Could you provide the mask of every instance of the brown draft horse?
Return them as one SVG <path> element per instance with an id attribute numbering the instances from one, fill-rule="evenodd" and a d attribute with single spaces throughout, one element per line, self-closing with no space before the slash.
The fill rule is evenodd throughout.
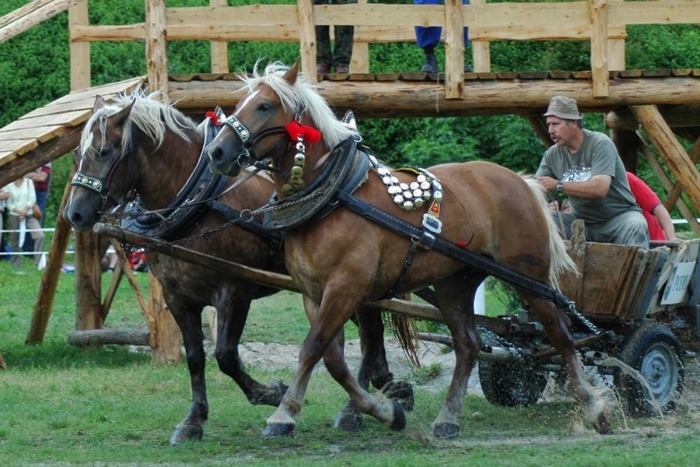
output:
<path id="1" fill-rule="evenodd" d="M 221 229 L 230 219 L 227 209 L 243 210 L 266 204 L 274 190 L 270 177 L 252 176 L 247 181 L 204 205 L 176 209 L 185 200 L 201 199 L 216 178 L 229 187 L 236 180 L 212 176 L 206 158 L 202 155 L 209 119 L 198 126 L 172 106 L 161 103 L 155 96 L 137 92 L 132 95 L 121 95 L 111 104 L 98 97 L 90 120 L 85 124 L 77 157 L 77 169 L 64 215 L 65 219 L 78 230 L 88 230 L 104 215 L 109 215 L 136 194 L 138 205 L 144 210 L 141 225 L 128 218 L 123 224 L 128 228 L 140 227 L 148 233 L 222 259 L 270 271 L 285 272 L 282 250 L 277 239 L 239 224 Z M 165 300 L 182 333 L 191 383 L 192 401 L 188 415 L 179 423 L 170 440 L 172 445 L 190 439 L 201 439 L 208 412 L 201 313 L 204 306 L 211 305 L 217 309 L 218 324 L 215 356 L 220 370 L 235 381 L 252 404 L 278 405 L 287 386 L 282 383 L 261 384 L 247 374 L 238 354 L 238 347 L 252 300 L 277 292 L 277 290 L 222 275 L 218 271 L 194 265 L 150 250 L 148 258 L 150 268 L 163 287 Z M 366 387 L 370 378 L 375 388 L 387 385 L 390 396 L 404 399 L 407 404 L 413 405 L 411 385 L 393 380 L 387 365 L 382 340 L 383 325 L 379 314 L 372 311 L 360 314 L 360 334 L 365 352 L 360 375 Z M 350 403 L 341 413 L 336 423 L 343 428 L 356 429 L 360 415 Z M 342 358 L 342 336 L 332 347 L 326 357 L 333 359 Z"/>
<path id="2" fill-rule="evenodd" d="M 246 79 L 249 92 L 206 150 L 213 171 L 236 176 L 242 167 L 255 161 L 270 161 L 280 200 L 263 209 L 270 213 L 277 207 L 283 213 L 271 220 L 285 226 L 285 254 L 288 271 L 305 296 L 316 317 L 300 351 L 298 369 L 279 407 L 267 421 L 263 437 L 285 436 L 293 433 L 313 367 L 360 302 L 384 298 L 391 289 L 400 294 L 433 285 L 441 313 L 454 341 L 456 364 L 445 402 L 432 426 L 435 437 L 448 438 L 459 435 L 459 416 L 470 372 L 477 360 L 480 344 L 473 317 L 473 294 L 487 273 L 432 250 L 424 238 L 410 240 L 348 210 L 344 196 L 331 196 L 329 202 L 339 207 L 299 223 L 289 222 L 283 212 L 305 203 L 315 210 L 315 200 L 326 197 L 329 184 L 318 180 L 328 165 L 362 157 L 351 141 L 359 136 L 338 121 L 326 102 L 298 71 L 297 65 L 290 68 L 275 62 Z M 548 213 L 545 197 L 539 185 L 495 164 L 484 162 L 442 164 L 428 169 L 440 182 L 432 185 L 432 195 L 423 208 L 415 208 L 419 203 L 406 205 L 406 186 L 417 181 L 416 175 L 375 164 L 367 173 L 364 183 L 349 186 L 353 197 L 409 225 L 421 227 L 428 203 L 439 200 L 439 220 L 442 224 L 441 237 L 469 250 L 491 258 L 542 283 L 556 285 L 557 274 L 574 267 Z M 543 325 L 551 342 L 561 355 L 587 421 L 603 434 L 610 429 L 610 409 L 600 392 L 586 381 L 568 329 L 569 320 L 552 302 L 520 288 L 519 296 Z M 342 361 L 330 372 L 362 410 L 393 429 L 402 430 L 406 421 L 400 405 L 375 398 L 358 385 Z M 412 250 L 412 266 L 404 266 Z M 412 249 L 411 242 L 420 244 Z"/>

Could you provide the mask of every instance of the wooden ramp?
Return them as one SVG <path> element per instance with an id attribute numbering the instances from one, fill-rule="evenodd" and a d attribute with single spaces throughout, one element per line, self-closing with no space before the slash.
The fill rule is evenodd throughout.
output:
<path id="1" fill-rule="evenodd" d="M 69 152 L 78 145 L 83 125 L 91 115 L 96 95 L 109 96 L 132 91 L 143 85 L 145 78 L 139 77 L 73 92 L 45 106 L 28 113 L 19 119 L 0 129 L 0 187 L 5 185 L 38 167 Z"/>

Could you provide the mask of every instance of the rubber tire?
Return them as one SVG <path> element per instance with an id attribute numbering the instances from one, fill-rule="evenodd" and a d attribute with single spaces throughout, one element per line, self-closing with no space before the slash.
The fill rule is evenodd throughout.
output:
<path id="1" fill-rule="evenodd" d="M 621 361 L 638 371 L 650 386 L 662 413 L 666 413 L 675 409 L 683 390 L 684 369 L 681 357 L 681 345 L 673 331 L 666 326 L 653 322 L 642 324 L 630 334 L 624 342 L 619 355 Z M 615 384 L 619 391 L 621 399 L 626 411 L 629 415 L 637 417 L 652 416 L 658 413 L 654 406 L 652 398 L 637 380 L 622 371 L 616 371 L 615 376 Z"/>
<path id="2" fill-rule="evenodd" d="M 481 387 L 485 397 L 492 405 L 511 407 L 521 407 L 533 405 L 542 395 L 547 384 L 548 376 L 547 372 L 536 366 L 525 362 L 505 361 L 492 361 L 480 360 L 478 369 Z"/>

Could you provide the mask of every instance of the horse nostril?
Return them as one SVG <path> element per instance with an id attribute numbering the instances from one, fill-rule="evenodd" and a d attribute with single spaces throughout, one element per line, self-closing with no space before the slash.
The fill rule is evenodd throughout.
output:
<path id="1" fill-rule="evenodd" d="M 223 153 L 221 149 L 217 147 L 216 147 L 209 149 L 209 157 L 211 161 L 217 161 L 221 159 Z"/>

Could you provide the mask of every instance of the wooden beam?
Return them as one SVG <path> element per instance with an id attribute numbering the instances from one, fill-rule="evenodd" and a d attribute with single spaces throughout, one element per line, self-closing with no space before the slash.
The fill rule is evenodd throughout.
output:
<path id="1" fill-rule="evenodd" d="M 18 35 L 36 25 L 65 11 L 71 6 L 83 0 L 36 0 L 0 18 L 0 43 Z"/>
<path id="2" fill-rule="evenodd" d="M 700 106 L 696 105 L 680 105 L 674 106 L 664 105 L 660 105 L 659 110 L 667 124 L 672 128 L 683 128 L 700 126 Z M 605 118 L 605 123 L 608 128 L 617 129 L 635 130 L 639 127 L 639 123 L 634 116 L 630 109 L 625 107 L 607 112 Z"/>
<path id="3" fill-rule="evenodd" d="M 25 342 L 29 344 L 43 342 L 51 313 L 52 313 L 58 281 L 62 271 L 62 267 L 66 251 L 72 230 L 71 226 L 63 219 L 62 214 L 65 208 L 70 192 L 71 184 L 67 182 L 58 212 L 56 225 L 48 257 L 47 266 L 43 274 L 28 333 Z"/>
<path id="4" fill-rule="evenodd" d="M 650 105 L 630 106 L 636 118 L 641 124 L 669 169 L 677 179 L 680 185 L 696 206 L 700 206 L 700 175 L 696 166 L 691 161 L 683 146 L 678 141 L 656 106 Z"/>
<path id="5" fill-rule="evenodd" d="M 161 91 L 163 100 L 168 101 L 168 72 L 167 49 L 168 29 L 166 21 L 166 9 L 165 0 L 146 0 L 146 58 L 150 91 Z"/>
<path id="6" fill-rule="evenodd" d="M 354 32 L 353 35 L 353 43 L 354 41 L 350 68 L 352 73 L 369 73 L 370 68 L 369 57 L 369 44 L 366 42 L 358 42 L 354 37 Z M 367 0 L 358 0 L 358 5 L 367 5 Z"/>
<path id="7" fill-rule="evenodd" d="M 168 309 L 164 298 L 162 286 L 151 272 L 149 272 L 149 290 L 150 302 L 146 312 L 150 314 L 149 322 L 153 323 L 150 342 L 151 343 L 152 359 L 158 363 L 173 363 L 177 364 L 181 363 L 181 345 L 182 337 L 178 326 L 174 318 Z"/>
<path id="8" fill-rule="evenodd" d="M 299 42 L 301 62 L 301 70 L 304 71 L 308 79 L 312 82 L 317 82 L 316 65 L 317 43 L 315 31 L 314 16 L 314 6 L 311 0 L 298 0 L 296 13 L 299 23 Z"/>
<path id="9" fill-rule="evenodd" d="M 696 235 L 700 235 L 700 225 L 697 221 L 695 216 L 686 205 L 684 201 L 680 196 L 681 190 L 678 184 L 672 184 L 665 172 L 638 130 L 637 135 L 639 139 L 641 151 L 642 154 L 648 162 L 650 166 L 661 182 L 668 194 L 664 202 L 664 206 L 670 211 L 675 204 Z"/>
<path id="10" fill-rule="evenodd" d="M 229 73 L 228 54 L 228 44 L 224 41 L 211 41 L 210 47 L 211 49 L 211 69 L 212 73 Z M 210 7 L 218 7 L 227 6 L 227 0 L 210 0 Z"/>
<path id="11" fill-rule="evenodd" d="M 91 84 L 91 59 L 90 55 L 91 45 L 89 42 L 76 42 L 71 40 L 70 45 L 70 85 L 72 91 L 88 88 Z M 87 0 L 81 0 L 76 2 L 69 10 L 69 34 L 72 38 L 72 34 L 75 27 L 89 24 L 88 8 L 88 4 Z"/>
<path id="12" fill-rule="evenodd" d="M 445 99 L 461 99 L 463 94 L 464 80 L 464 36 L 463 32 L 464 26 L 464 21 L 462 15 L 462 5 L 461 0 L 445 0 L 445 22 L 446 26 L 445 51 L 446 64 L 445 83 Z"/>
<path id="13" fill-rule="evenodd" d="M 592 97 L 592 82 L 588 79 L 560 80 L 556 79 L 532 80 L 519 79 L 499 80 L 467 79 L 464 83 L 463 99 L 446 99 L 441 83 L 429 81 L 322 81 L 318 83 L 318 91 L 338 110 L 353 109 L 359 118 L 461 116 L 501 115 L 505 114 L 528 115 L 545 112 L 551 96 L 559 94 L 565 89 L 567 95 L 576 99 L 581 112 L 604 112 L 616 107 L 641 104 L 700 105 L 700 93 L 689 91 L 700 86 L 700 76 L 687 76 L 648 79 L 618 78 L 608 97 L 604 99 Z M 170 81 L 171 100 L 177 103 L 178 108 L 186 112 L 202 113 L 219 105 L 225 108 L 232 108 L 242 96 L 237 91 L 243 86 L 239 80 L 226 78 L 212 81 Z"/>
<path id="14" fill-rule="evenodd" d="M 589 6 L 591 18 L 591 66 L 593 81 L 593 97 L 607 97 L 609 93 L 608 43 L 608 0 L 589 0 Z"/>

